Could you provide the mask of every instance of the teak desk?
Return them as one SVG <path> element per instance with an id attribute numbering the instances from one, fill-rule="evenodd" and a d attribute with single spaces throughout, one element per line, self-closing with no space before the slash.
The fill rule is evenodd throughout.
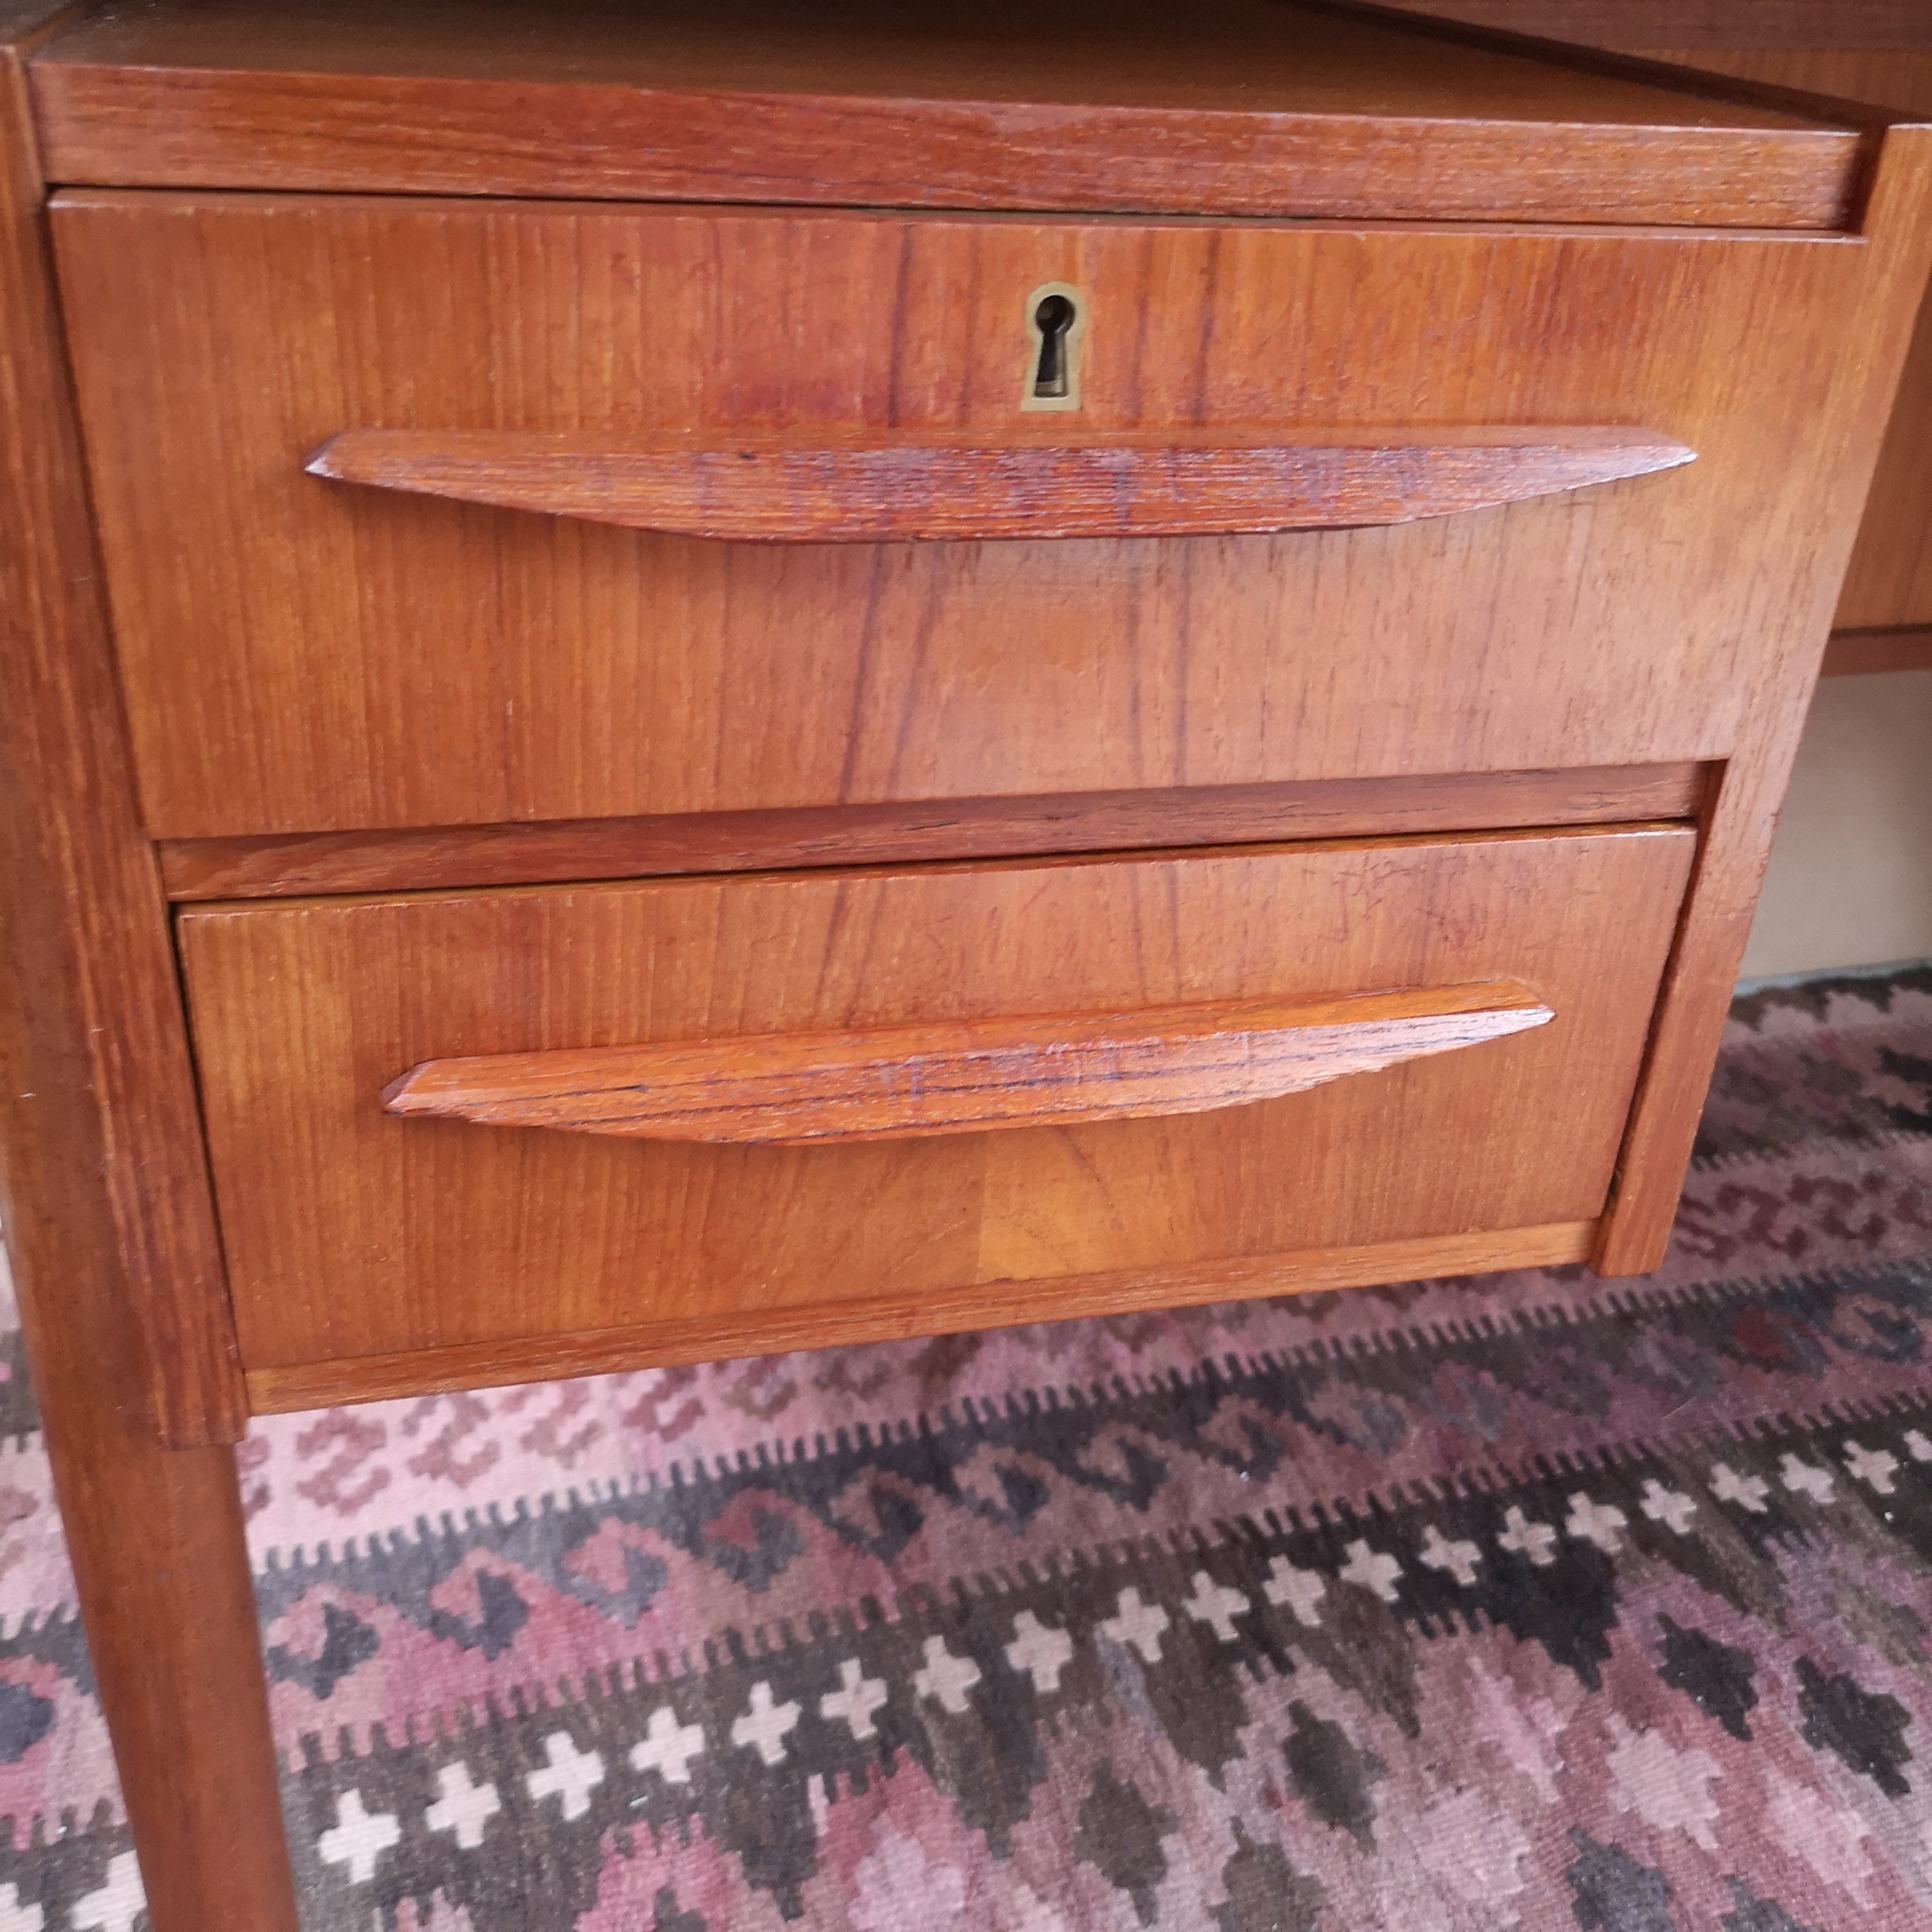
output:
<path id="1" fill-rule="evenodd" d="M 1932 117 L 1932 8 L 1920 0 L 1409 0 L 1419 10 L 1520 32 L 1628 51 L 1757 82 L 1881 103 L 1902 114 Z M 1822 664 L 1824 675 L 1932 669 L 1932 292 L 1921 311 Z"/>
<path id="2" fill-rule="evenodd" d="M 1780 796 L 1932 250 L 1932 133 L 1843 105 L 1334 6 L 877 8 L 508 0 L 158 0 L 100 9 L 0 0 L 0 854 L 8 1234 L 104 1700 L 158 1932 L 286 1932 L 294 1922 L 231 1449 L 250 1414 L 416 1391 L 1150 1304 L 1583 1259 L 1625 1274 L 1660 1258 Z"/>

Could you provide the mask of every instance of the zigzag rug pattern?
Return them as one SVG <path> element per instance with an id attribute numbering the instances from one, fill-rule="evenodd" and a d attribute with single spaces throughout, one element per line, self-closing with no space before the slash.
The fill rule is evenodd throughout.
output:
<path id="1" fill-rule="evenodd" d="M 1155 1926 L 1196 1932 L 1818 1932 L 1932 1925 L 1932 968 L 1762 992 L 1738 1005 L 1666 1267 L 1635 1284 L 1559 1269 L 375 1406 L 258 1424 L 242 1454 L 290 1836 L 309 1932 L 761 1932 L 785 1927 L 1057 1932 Z M 0 1932 L 139 1932 L 140 1900 L 17 1354 L 0 1355 Z"/>

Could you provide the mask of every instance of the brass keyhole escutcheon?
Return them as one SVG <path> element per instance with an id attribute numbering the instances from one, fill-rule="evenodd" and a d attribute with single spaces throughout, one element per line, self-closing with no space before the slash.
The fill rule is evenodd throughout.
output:
<path id="1" fill-rule="evenodd" d="M 1034 289 L 1027 297 L 1024 311 L 1028 352 L 1021 404 L 1022 410 L 1074 410 L 1081 407 L 1081 354 L 1087 323 L 1087 302 L 1079 290 L 1069 284 L 1053 282 Z"/>

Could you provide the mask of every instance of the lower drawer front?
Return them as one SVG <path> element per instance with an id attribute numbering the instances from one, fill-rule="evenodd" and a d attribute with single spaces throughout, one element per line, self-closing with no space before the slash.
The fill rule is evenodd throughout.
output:
<path id="1" fill-rule="evenodd" d="M 728 1352 L 886 1329 L 1039 1317 L 1161 1294 L 1199 1300 L 1219 1282 L 1294 1286 L 1298 1255 L 1503 1230 L 1576 1228 L 1601 1212 L 1694 843 L 1689 830 L 1666 828 L 1240 849 L 1112 860 L 763 877 L 195 910 L 178 923 L 243 1357 L 259 1400 L 353 1384 L 304 1376 L 304 1366 L 436 1349 L 501 1350 L 505 1379 L 545 1365 L 518 1347 L 545 1336 L 634 1330 L 638 1359 Z M 385 1090 L 424 1061 L 1063 1015 L 1134 1015 L 1213 1001 L 1265 1001 L 1513 981 L 1555 1016 L 1546 1024 L 1273 1098 L 1200 1112 L 799 1146 L 628 1138 L 387 1112 Z"/>

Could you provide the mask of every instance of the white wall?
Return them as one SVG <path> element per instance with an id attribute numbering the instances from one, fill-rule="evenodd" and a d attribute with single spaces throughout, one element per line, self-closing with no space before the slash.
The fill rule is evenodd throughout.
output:
<path id="1" fill-rule="evenodd" d="M 1821 682 L 1805 732 L 1742 969 L 1746 978 L 1932 957 L 1932 671 L 1836 677 Z"/>

